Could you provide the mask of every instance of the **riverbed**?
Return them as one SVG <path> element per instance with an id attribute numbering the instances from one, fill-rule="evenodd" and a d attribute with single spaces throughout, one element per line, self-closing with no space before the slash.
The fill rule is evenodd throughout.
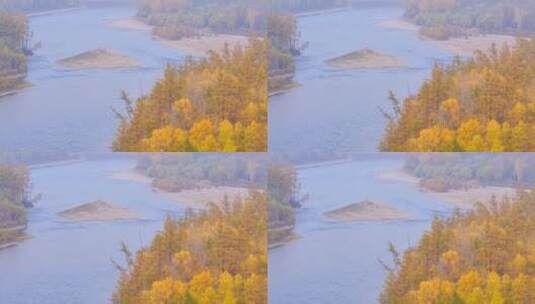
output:
<path id="1" fill-rule="evenodd" d="M 433 216 L 449 214 L 453 208 L 431 194 L 420 191 L 417 184 L 397 181 L 388 181 L 380 177 L 381 173 L 402 168 L 403 158 L 395 156 L 360 155 L 356 161 L 301 169 L 298 172 L 302 192 L 311 196 L 297 212 L 295 232 L 300 238 L 269 251 L 269 291 L 270 303 L 284 304 L 319 303 L 376 303 L 387 274 L 380 261 L 391 265 L 392 257 L 388 251 L 389 242 L 393 243 L 399 252 L 417 243 L 423 232 L 430 227 Z M 345 222 L 334 223 L 324 216 L 325 212 L 364 200 L 381 201 L 408 214 L 408 220 Z"/>
<path id="2" fill-rule="evenodd" d="M 333 159 L 349 153 L 377 151 L 386 122 L 379 108 L 390 110 L 391 106 L 388 96 L 391 89 L 400 98 L 416 92 L 423 80 L 429 77 L 433 65 L 437 62 L 446 62 L 452 59 L 452 54 L 446 52 L 431 41 L 421 40 L 415 31 L 383 27 L 378 24 L 383 21 L 399 18 L 403 13 L 402 6 L 371 6 L 367 5 L 323 14 L 304 15 L 298 18 L 298 27 L 301 34 L 301 42 L 310 44 L 300 57 L 296 57 L 296 81 L 302 85 L 285 93 L 270 97 L 270 151 L 279 154 L 289 155 L 296 159 Z M 330 67 L 325 61 L 363 48 L 369 48 L 398 58 L 409 65 L 404 68 L 364 69 L 344 70 Z"/>
<path id="3" fill-rule="evenodd" d="M 29 220 L 27 233 L 30 238 L 21 242 L 17 245 L 0 251 L 0 291 L 2 303 L 19 304 L 96 303 L 109 303 L 120 274 L 111 261 L 115 261 L 124 266 L 125 260 L 120 248 L 123 241 L 133 253 L 141 247 L 149 245 L 156 232 L 162 229 L 164 220 L 168 215 L 176 217 L 183 215 L 185 206 L 152 190 L 150 184 L 140 182 L 115 179 L 114 174 L 134 167 L 136 163 L 135 158 L 118 158 L 84 161 L 68 163 L 61 165 L 42 166 L 31 170 L 33 193 L 43 195 L 34 208 L 29 210 L 28 215 Z M 97 200 L 108 201 L 132 211 L 141 216 L 141 220 L 132 220 L 81 222 L 62 219 L 57 213 L 81 204 Z"/>

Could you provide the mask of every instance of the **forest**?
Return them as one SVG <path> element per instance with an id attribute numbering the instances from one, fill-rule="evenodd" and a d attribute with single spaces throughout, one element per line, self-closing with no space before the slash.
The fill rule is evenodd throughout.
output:
<path id="1" fill-rule="evenodd" d="M 422 187 L 435 192 L 445 192 L 451 189 L 465 189 L 473 187 L 486 186 L 495 186 L 519 188 L 528 188 L 535 184 L 535 159 L 532 155 L 523 153 L 490 154 L 454 153 L 446 153 L 434 154 L 416 154 L 407 157 L 404 166 L 404 170 L 408 173 L 419 178 Z"/>
<path id="2" fill-rule="evenodd" d="M 436 218 L 433 222 L 431 229 L 425 233 L 416 246 L 408 250 L 402 256 L 393 246 L 389 247 L 393 255 L 394 267 L 389 269 L 389 275 L 380 298 L 381 303 L 450 304 L 502 303 L 528 304 L 535 302 L 535 192 L 531 191 L 518 192 L 516 199 L 492 200 L 487 208 L 479 203 L 478 209 L 465 213 L 458 212 L 448 218 Z"/>
<path id="3" fill-rule="evenodd" d="M 14 242 L 23 238 L 27 223 L 26 208 L 32 207 L 32 201 L 29 196 L 30 190 L 30 184 L 29 171 L 25 166 L 13 165 L 5 165 L 0 165 L 0 248 L 10 243 Z"/>
<path id="4" fill-rule="evenodd" d="M 514 0 L 510 1 L 490 0 L 407 0 L 406 4 L 405 17 L 417 24 L 422 26 L 421 30 L 421 34 L 428 37 L 439 40 L 445 40 L 451 37 L 479 34 L 500 34 L 525 35 L 535 32 L 535 1 L 531 0 Z"/>
<path id="5" fill-rule="evenodd" d="M 267 303 L 267 255 L 266 222 L 267 214 L 265 194 L 253 191 L 247 199 L 223 202 L 222 207 L 211 206 L 208 210 L 194 213 L 190 211 L 183 218 L 177 219 L 168 218 L 162 231 L 156 235 L 151 244 L 134 255 L 123 245 L 123 250 L 127 262 L 127 266 L 119 266 L 121 274 L 113 299 L 113 303 L 143 304 L 178 303 L 192 303 L 218 304 L 223 303 L 250 304 L 260 304 Z"/>
<path id="6" fill-rule="evenodd" d="M 0 10 L 0 42 L 0 92 L 12 90 L 18 88 L 23 83 L 27 70 L 27 64 L 25 51 L 27 50 L 27 41 L 29 32 L 28 25 L 28 21 L 25 15 L 17 13 L 10 13 Z"/>
<path id="7" fill-rule="evenodd" d="M 403 103 L 392 94 L 393 111 L 383 111 L 387 121 L 386 130 L 379 148 L 384 151 L 457 152 L 478 152 L 487 151 L 496 152 L 535 151 L 534 137 L 535 133 L 535 101 L 533 93 L 535 89 L 535 58 L 532 54 L 535 50 L 535 40 L 518 40 L 516 48 L 505 46 L 499 49 L 494 46 L 488 53 L 476 52 L 474 58 L 464 60 L 457 58 L 449 65 L 434 67 L 431 78 L 423 83 L 418 93 L 405 99 Z"/>
<path id="8" fill-rule="evenodd" d="M 134 104 L 125 93 L 123 97 L 126 105 L 126 114 L 116 112 L 121 122 L 112 147 L 114 151 L 178 152 L 250 152 L 267 151 L 267 81 L 266 44 L 261 40 L 251 38 L 247 47 L 226 48 L 222 53 L 211 52 L 208 58 L 197 60 L 189 59 L 181 66 L 168 66 L 163 79 L 158 81 L 148 96 L 141 97 Z"/>

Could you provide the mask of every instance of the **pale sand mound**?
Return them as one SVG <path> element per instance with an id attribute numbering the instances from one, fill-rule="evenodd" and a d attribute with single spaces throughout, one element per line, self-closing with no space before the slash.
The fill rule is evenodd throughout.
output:
<path id="1" fill-rule="evenodd" d="M 414 184 L 419 184 L 420 180 L 420 179 L 414 176 L 407 173 L 404 170 L 400 169 L 399 170 L 389 171 L 387 171 L 380 173 L 378 177 L 380 180 L 392 182 L 398 182 Z"/>
<path id="2" fill-rule="evenodd" d="M 222 34 L 218 35 L 211 35 L 192 38 L 186 38 L 174 41 L 159 39 L 165 44 L 180 50 L 186 53 L 197 56 L 205 56 L 209 51 L 220 52 L 223 50 L 226 43 L 231 49 L 236 46 L 239 45 L 244 47 L 248 45 L 248 37 L 239 35 L 231 35 Z"/>
<path id="3" fill-rule="evenodd" d="M 113 50 L 105 49 L 95 49 L 58 61 L 58 63 L 66 67 L 74 69 L 104 69 L 127 68 L 142 66 L 140 62 L 125 55 L 119 53 Z"/>
<path id="4" fill-rule="evenodd" d="M 129 18 L 110 21 L 110 25 L 117 28 L 119 28 L 133 30 L 148 31 L 152 30 L 152 26 L 148 25 L 141 20 L 140 20 L 135 17 L 131 17 Z"/>
<path id="5" fill-rule="evenodd" d="M 408 215 L 402 211 L 384 204 L 370 201 L 364 201 L 362 202 L 356 203 L 337 209 L 326 212 L 325 216 L 332 220 L 341 221 L 361 221 L 384 220 L 394 220 L 407 219 Z"/>
<path id="6" fill-rule="evenodd" d="M 204 188 L 196 190 L 186 190 L 175 193 L 166 192 L 160 191 L 162 195 L 172 200 L 193 208 L 205 208 L 210 203 L 221 203 L 226 196 L 231 203 L 236 198 L 246 198 L 249 193 L 249 189 L 245 188 L 220 186 L 218 187 Z"/>
<path id="7" fill-rule="evenodd" d="M 139 183 L 150 184 L 152 181 L 152 179 L 140 172 L 134 169 L 128 169 L 126 170 L 116 171 L 111 174 L 110 176 L 112 179 L 119 180 L 135 182 Z"/>
<path id="8" fill-rule="evenodd" d="M 363 49 L 355 51 L 332 59 L 326 60 L 326 63 L 331 66 L 342 69 L 353 69 L 376 68 L 393 68 L 406 67 L 406 64 L 401 60 L 391 55 L 383 54 L 368 48 Z"/>
<path id="9" fill-rule="evenodd" d="M 118 206 L 102 201 L 96 201 L 77 206 L 58 213 L 59 216 L 69 220 L 80 221 L 102 221 L 125 220 L 140 219 L 140 216 L 133 212 L 123 207 Z"/>
<path id="10" fill-rule="evenodd" d="M 456 55 L 463 56 L 472 56 L 476 50 L 480 50 L 486 53 L 491 47 L 494 43 L 499 49 L 505 44 L 506 44 L 512 47 L 516 45 L 516 37 L 504 35 L 482 35 L 480 36 L 470 36 L 466 38 L 461 37 L 457 38 L 450 38 L 449 40 L 441 41 L 432 41 L 435 43 L 441 48 L 447 51 Z"/>
<path id="11" fill-rule="evenodd" d="M 491 200 L 494 195 L 499 202 L 503 197 L 514 198 L 516 194 L 516 189 L 505 187 L 484 187 L 472 188 L 465 190 L 451 190 L 444 193 L 430 192 L 436 197 L 458 208 L 465 209 L 470 209 L 475 207 L 477 203 L 487 204 Z"/>
<path id="12" fill-rule="evenodd" d="M 414 24 L 402 19 L 393 19 L 389 20 L 385 20 L 378 23 L 377 22 L 377 26 L 385 28 L 396 29 L 414 31 L 418 31 L 420 27 Z"/>

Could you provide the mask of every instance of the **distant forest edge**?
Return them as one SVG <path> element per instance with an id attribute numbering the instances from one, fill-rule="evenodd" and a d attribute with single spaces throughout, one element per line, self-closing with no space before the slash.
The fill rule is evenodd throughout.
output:
<path id="1" fill-rule="evenodd" d="M 470 153 L 423 153 L 421 154 L 412 154 L 406 158 L 404 169 L 406 172 L 420 179 L 420 186 L 427 190 L 435 192 L 447 192 L 453 189 L 468 189 L 473 187 L 490 186 L 521 188 L 529 188 L 535 184 L 535 162 L 529 153 L 485 154 L 478 153 L 474 154 Z"/>
<path id="2" fill-rule="evenodd" d="M 535 33 L 535 0 L 513 0 L 509 1 L 491 0 L 406 0 L 406 6 L 405 17 L 418 25 L 423 26 L 420 30 L 422 35 L 439 40 L 445 40 L 451 37 L 479 34 L 497 34 L 526 35 Z"/>
<path id="3" fill-rule="evenodd" d="M 474 58 L 465 60 L 457 58 L 451 64 L 443 66 L 436 65 L 433 70 L 431 79 L 424 82 L 416 94 L 407 98 L 402 103 L 392 94 L 391 99 L 393 104 L 392 111 L 384 111 L 388 124 L 380 148 L 384 151 L 409 152 L 527 152 L 535 151 L 535 94 L 535 56 L 535 40 L 519 40 L 516 47 L 493 48 L 486 53 L 476 52 Z"/>

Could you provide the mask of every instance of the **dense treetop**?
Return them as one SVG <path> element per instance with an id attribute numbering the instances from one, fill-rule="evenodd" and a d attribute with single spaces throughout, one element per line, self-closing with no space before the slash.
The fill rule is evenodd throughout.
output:
<path id="1" fill-rule="evenodd" d="M 522 192 L 514 199 L 495 200 L 489 203 L 489 207 L 480 206 L 475 210 L 464 214 L 458 213 L 447 219 L 435 219 L 429 232 L 425 233 L 418 244 L 400 256 L 393 247 L 395 269 L 391 270 L 381 297 L 381 303 L 450 304 L 503 303 L 527 304 L 535 302 L 535 192 Z"/>
<path id="2" fill-rule="evenodd" d="M 250 196 L 242 201 L 224 202 L 221 207 L 212 206 L 209 210 L 197 213 L 188 213 L 184 218 L 176 220 L 168 219 L 163 230 L 155 237 L 150 246 L 141 250 L 134 256 L 125 248 L 128 267 L 122 268 L 121 277 L 113 297 L 113 303 L 144 304 L 176 303 L 231 304 L 267 304 L 267 258 L 266 219 L 267 215 L 265 194 L 251 192 Z"/>
<path id="3" fill-rule="evenodd" d="M 203 151 L 225 152 L 266 151 L 267 147 L 267 75 L 266 44 L 261 40 L 251 39 L 248 46 L 237 47 L 233 49 L 226 48 L 222 53 L 211 53 L 208 58 L 199 60 L 187 60 L 183 65 L 176 67 L 169 66 L 166 70 L 164 78 L 157 82 L 150 94 L 141 98 L 134 104 L 125 96 L 127 115 L 119 115 L 121 122 L 117 136 L 113 144 L 113 149 L 117 151 L 149 151 L 153 152 L 174 151 L 196 152 Z"/>
<path id="4" fill-rule="evenodd" d="M 535 81 L 535 40 L 519 40 L 516 48 L 504 47 L 499 50 L 495 47 L 487 53 L 477 52 L 473 59 L 466 60 L 456 59 L 450 66 L 436 66 L 433 70 L 431 79 L 425 81 L 416 95 L 408 97 L 402 104 L 393 96 L 393 115 L 385 113 L 389 121 L 380 148 L 385 151 L 467 151 L 471 152 L 484 151 L 500 152 L 505 151 L 535 151 Z"/>

